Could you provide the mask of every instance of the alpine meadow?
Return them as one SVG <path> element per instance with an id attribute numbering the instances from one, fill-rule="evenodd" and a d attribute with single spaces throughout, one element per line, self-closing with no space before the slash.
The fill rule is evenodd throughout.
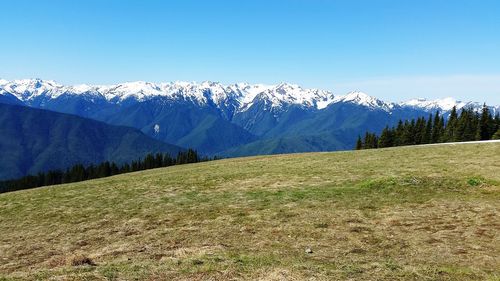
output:
<path id="1" fill-rule="evenodd" d="M 2 232 L 0 270 L 5 280 L 232 280 L 236 279 L 261 280 L 346 280 L 496 280 L 500 274 L 498 231 L 500 224 L 500 143 L 405 147 L 347 152 L 298 154 L 229 159 L 163 168 L 77 183 L 4 194 L 0 198 L 0 228 Z"/>
<path id="2" fill-rule="evenodd" d="M 1 1 L 0 85 L 0 281 L 74 280 L 235 281 L 243 280 L 280 281 L 375 280 L 500 281 L 500 23 L 500 2 L 496 0 L 345 1 L 341 0 L 168 0 L 29 0 Z"/>

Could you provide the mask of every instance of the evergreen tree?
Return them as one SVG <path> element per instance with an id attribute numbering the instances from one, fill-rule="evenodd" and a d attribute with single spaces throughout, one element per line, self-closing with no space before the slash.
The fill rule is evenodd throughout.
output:
<path id="1" fill-rule="evenodd" d="M 363 146 L 364 149 L 370 149 L 377 148 L 378 144 L 378 140 L 375 134 L 369 133 L 368 132 L 365 134 L 365 138 Z"/>
<path id="2" fill-rule="evenodd" d="M 453 140 L 454 141 L 467 141 L 474 140 L 475 136 L 475 126 L 473 125 L 474 121 L 474 113 L 472 108 L 466 108 L 468 109 L 463 109 L 456 125 L 456 134 Z"/>
<path id="3" fill-rule="evenodd" d="M 386 126 L 381 133 L 379 138 L 377 135 L 366 132 L 363 142 L 360 136 L 356 145 L 356 149 L 365 148 L 379 148 L 403 145 L 424 144 L 428 143 L 460 141 L 483 140 L 492 139 L 493 137 L 498 138 L 500 127 L 500 114 L 497 113 L 494 118 L 489 112 L 488 106 L 484 105 L 480 115 L 472 107 L 462 109 L 459 116 L 455 106 L 451 111 L 449 118 L 446 123 L 443 116 L 437 111 L 435 115 L 431 114 L 427 120 L 423 117 L 405 121 L 399 120 L 397 126 L 390 128 Z"/>
<path id="4" fill-rule="evenodd" d="M 112 162 L 110 166 L 111 175 L 116 175 L 120 173 L 120 170 L 116 164 L 117 163 Z"/>
<path id="5" fill-rule="evenodd" d="M 166 155 L 165 155 L 163 160 L 164 162 L 164 166 L 170 166 L 174 165 L 175 162 L 173 158 L 168 154 Z"/>
<path id="6" fill-rule="evenodd" d="M 394 131 L 394 146 L 399 146 L 404 145 L 403 139 L 404 129 L 404 125 L 402 120 L 399 120 L 398 124 Z"/>
<path id="7" fill-rule="evenodd" d="M 367 132 L 365 135 L 364 142 L 363 141 L 364 145 L 364 149 L 369 149 L 373 148 L 372 144 L 373 144 L 371 140 L 372 136 L 371 134 Z"/>
<path id="8" fill-rule="evenodd" d="M 400 135 L 399 133 L 400 142 L 399 140 L 400 145 L 410 145 L 411 143 L 411 129 L 408 120 L 405 120 L 405 121 L 400 129 Z"/>
<path id="9" fill-rule="evenodd" d="M 122 165 L 120 169 L 120 173 L 127 173 L 131 171 L 130 165 L 127 163 L 126 163 Z"/>
<path id="10" fill-rule="evenodd" d="M 500 140 L 500 129 L 498 129 L 494 135 L 492 137 L 493 140 Z"/>
<path id="11" fill-rule="evenodd" d="M 388 126 L 386 126 L 383 130 L 378 141 L 378 146 L 379 148 L 392 147 L 394 144 L 392 133 Z"/>
<path id="12" fill-rule="evenodd" d="M 425 128 L 422 134 L 422 139 L 421 143 L 423 144 L 427 144 L 431 142 L 432 130 L 432 124 L 433 116 L 431 113 L 426 123 Z"/>
<path id="13" fill-rule="evenodd" d="M 495 132 L 495 122 L 489 111 L 488 107 L 484 103 L 482 110 L 480 118 L 478 122 L 476 134 L 476 140 L 487 140 L 491 138 L 491 137 Z"/>
<path id="14" fill-rule="evenodd" d="M 435 115 L 434 119 L 431 137 L 431 143 L 438 143 L 440 139 L 442 131 L 442 125 L 441 120 L 442 120 L 439 114 L 439 110 Z"/>
<path id="15" fill-rule="evenodd" d="M 423 139 L 426 123 L 424 118 L 423 117 L 419 117 L 415 125 L 414 134 L 415 144 L 422 144 L 424 140 Z"/>
<path id="16" fill-rule="evenodd" d="M 499 130 L 500 128 L 500 113 L 497 112 L 494 119 L 495 125 L 496 126 L 496 130 Z"/>
<path id="17" fill-rule="evenodd" d="M 131 166 L 131 171 L 138 171 L 140 170 L 140 166 L 139 162 L 140 160 L 138 161 L 132 161 Z"/>
<path id="18" fill-rule="evenodd" d="M 447 122 L 445 131 L 442 140 L 442 142 L 449 142 L 454 141 L 456 136 L 455 137 L 457 127 L 458 117 L 456 109 L 456 106 L 453 106 L 453 107 Z"/>
<path id="19" fill-rule="evenodd" d="M 357 140 L 355 149 L 358 150 L 364 149 L 363 148 L 363 144 L 360 136 L 358 134 L 358 138 Z"/>
<path id="20" fill-rule="evenodd" d="M 45 173 L 40 173 L 42 172 L 38 173 L 36 185 L 37 187 L 44 186 L 45 182 Z"/>
<path id="21" fill-rule="evenodd" d="M 160 153 L 157 153 L 155 156 L 155 166 L 156 168 L 163 167 L 164 167 L 164 155 Z"/>
<path id="22" fill-rule="evenodd" d="M 444 142 L 443 137 L 445 130 L 445 123 L 444 118 L 445 117 L 441 116 L 439 122 L 439 131 L 438 142 Z"/>
<path id="23" fill-rule="evenodd" d="M 145 157 L 144 162 L 144 169 L 151 169 L 155 168 L 155 156 L 154 158 L 153 154 L 149 154 Z"/>
<path id="24" fill-rule="evenodd" d="M 57 170 L 39 174 L 35 176 L 30 175 L 13 180 L 4 181 L 0 181 L 0 192 L 4 192 L 49 185 L 81 181 L 90 179 L 110 176 L 128 172 L 141 170 L 147 168 L 155 168 L 177 164 L 193 163 L 203 161 L 208 161 L 213 159 L 206 157 L 201 158 L 195 150 L 189 149 L 187 151 L 179 152 L 178 157 L 174 158 L 167 154 L 156 153 L 156 155 L 150 154 L 146 156 L 143 160 L 132 161 L 131 164 L 126 163 L 119 167 L 116 163 L 104 162 L 97 166 L 91 165 L 87 167 L 80 164 L 75 165 L 64 172 Z M 370 134 L 371 141 L 373 146 L 373 140 L 376 140 L 376 134 Z M 218 158 L 214 157 L 213 160 Z"/>
<path id="25" fill-rule="evenodd" d="M 111 166 L 109 162 L 107 161 L 103 163 L 101 163 L 98 167 L 98 178 L 107 177 L 111 176 Z"/>
<path id="26" fill-rule="evenodd" d="M 192 149 L 188 149 L 186 159 L 187 157 L 187 163 L 194 163 L 199 162 L 199 159 L 196 151 Z"/>

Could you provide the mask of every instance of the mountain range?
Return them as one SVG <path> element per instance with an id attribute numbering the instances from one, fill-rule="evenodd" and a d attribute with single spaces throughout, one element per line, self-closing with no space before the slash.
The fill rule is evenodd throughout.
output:
<path id="1" fill-rule="evenodd" d="M 306 89 L 294 84 L 284 83 L 269 85 L 241 83 L 226 85 L 215 82 L 175 82 L 167 83 L 131 82 L 112 85 L 87 85 L 65 86 L 53 81 L 37 79 L 8 81 L 0 79 L 0 102 L 51 110 L 97 120 L 110 124 L 137 128 L 150 137 L 182 147 L 190 147 L 209 155 L 236 156 L 279 153 L 349 149 L 353 147 L 357 137 L 367 131 L 377 132 L 387 125 L 394 125 L 398 120 L 425 116 L 439 111 L 446 116 L 454 105 L 459 109 L 471 106 L 479 110 L 483 103 L 457 101 L 451 98 L 429 101 L 422 98 L 399 103 L 386 102 L 361 92 L 352 92 L 345 95 L 336 95 L 331 92 L 317 89 Z M 500 111 L 500 106 L 492 106 L 491 110 L 494 114 Z"/>
<path id="2" fill-rule="evenodd" d="M 10 179 L 55 169 L 63 169 L 78 164 L 90 165 L 108 161 L 119 163 L 128 163 L 143 157 L 149 153 L 161 152 L 175 156 L 182 150 L 179 146 L 170 145 L 147 136 L 137 129 L 128 127 L 110 125 L 105 123 L 72 115 L 27 107 L 0 103 L 0 180 Z"/>

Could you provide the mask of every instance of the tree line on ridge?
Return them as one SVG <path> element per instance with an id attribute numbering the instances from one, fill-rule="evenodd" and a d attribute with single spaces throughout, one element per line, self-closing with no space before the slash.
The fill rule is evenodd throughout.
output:
<path id="1" fill-rule="evenodd" d="M 480 113 L 475 111 L 471 108 L 462 109 L 459 115 L 455 106 L 453 108 L 447 120 L 438 112 L 430 115 L 427 119 L 423 117 L 410 120 L 399 120 L 397 126 L 391 127 L 386 126 L 379 135 L 367 131 L 363 138 L 358 137 L 355 148 L 356 150 L 363 149 L 384 148 L 398 146 L 453 142 L 477 141 L 482 140 L 500 139 L 500 117 L 498 112 L 494 118 L 487 106 L 484 104 Z"/>
<path id="2" fill-rule="evenodd" d="M 178 153 L 176 157 L 172 157 L 168 154 L 159 153 L 153 154 L 148 154 L 145 158 L 119 165 L 113 162 L 106 161 L 97 165 L 90 165 L 86 166 L 79 164 L 73 166 L 64 171 L 60 170 L 53 170 L 32 175 L 25 176 L 18 179 L 8 180 L 0 182 L 0 193 L 45 186 L 76 182 L 106 177 L 126 173 L 169 166 L 200 162 L 204 161 L 215 160 L 216 158 L 201 157 L 195 150 L 190 149 Z"/>

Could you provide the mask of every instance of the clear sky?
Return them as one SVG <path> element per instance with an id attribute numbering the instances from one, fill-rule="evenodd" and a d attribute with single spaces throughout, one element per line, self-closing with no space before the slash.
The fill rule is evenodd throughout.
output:
<path id="1" fill-rule="evenodd" d="M 156 82 L 177 80 L 264 83 L 271 84 L 283 81 L 295 83 L 305 86 L 331 90 L 338 95 L 356 89 L 393 102 L 415 97 L 437 98 L 451 96 L 461 99 L 500 104 L 500 0 L 337 0 L 163 0 L 0 0 L 0 79 L 36 78 L 51 79 L 66 84 L 104 84 L 140 80 Z"/>

